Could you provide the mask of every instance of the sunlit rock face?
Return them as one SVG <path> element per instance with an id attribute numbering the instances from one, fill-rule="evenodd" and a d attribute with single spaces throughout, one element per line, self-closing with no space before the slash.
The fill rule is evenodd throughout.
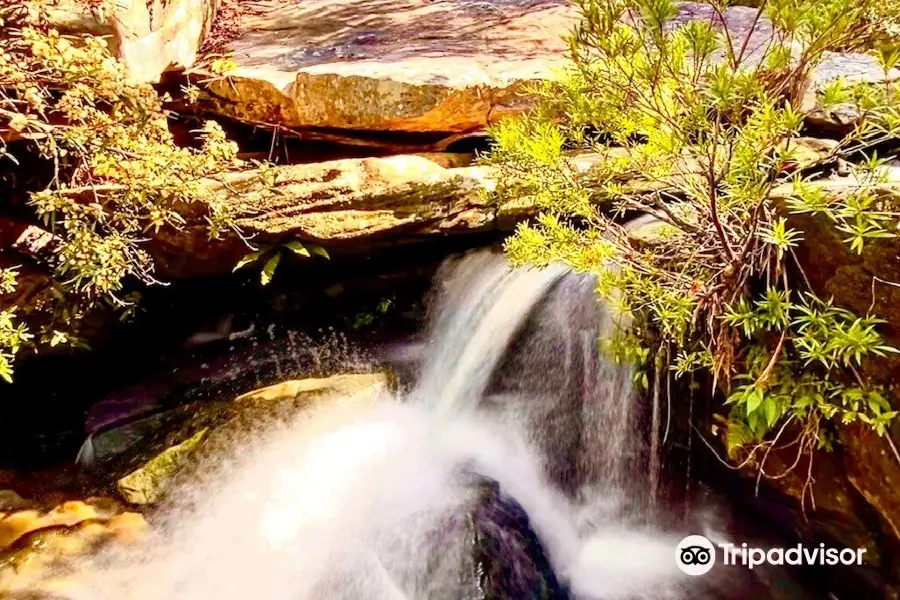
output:
<path id="1" fill-rule="evenodd" d="M 466 165 L 458 156 L 445 154 L 342 159 L 311 164 L 274 167 L 275 187 L 265 185 L 257 170 L 233 174 L 225 183 L 208 181 L 209 197 L 219 199 L 234 210 L 243 232 L 279 236 L 289 235 L 336 244 L 351 244 L 355 251 L 401 238 L 410 240 L 489 230 L 495 226 L 495 209 L 481 194 L 488 178 L 484 167 Z M 235 237 L 220 243 L 210 243 L 206 229 L 199 218 L 181 230 L 168 232 L 155 239 L 154 250 L 160 271 L 178 275 L 214 274 L 231 271 L 236 261 L 247 252 L 246 245 Z"/>
<path id="2" fill-rule="evenodd" d="M 46 581 L 71 572 L 73 559 L 89 556 L 105 545 L 114 544 L 126 546 L 138 543 L 145 537 L 148 526 L 142 515 L 127 511 L 122 504 L 112 498 L 90 498 L 84 501 L 69 501 L 53 506 L 45 506 L 40 502 L 22 498 L 12 490 L 0 490 L 0 596 L 7 598 L 26 598 L 37 581 Z M 51 596 L 37 595 L 42 598 Z"/>
<path id="3" fill-rule="evenodd" d="M 225 47 L 234 54 L 238 67 L 227 80 L 211 84 L 212 109 L 246 122 L 323 130 L 410 133 L 435 132 L 462 132 L 480 130 L 503 116 L 520 112 L 532 104 L 525 92 L 526 83 L 553 77 L 565 63 L 565 38 L 580 18 L 574 5 L 558 0 L 487 0 L 483 2 L 411 0 L 369 2 L 313 0 L 301 3 L 259 4 L 261 14 L 244 17 L 237 26 L 241 33 Z M 756 19 L 756 9 L 744 6 L 729 7 L 720 18 L 708 5 L 684 2 L 672 26 L 692 20 L 709 20 L 726 28 L 738 49 L 746 39 L 748 63 L 772 38 L 772 25 L 765 19 Z M 812 81 L 810 100 L 815 105 L 815 89 L 840 76 L 857 81 L 879 82 L 885 76 L 873 58 L 858 54 L 830 54 Z M 841 124 L 848 115 L 831 115 L 818 111 L 815 116 L 819 124 Z"/>
<path id="4" fill-rule="evenodd" d="M 287 126 L 406 132 L 464 131 L 479 129 L 502 114 L 518 107 L 521 82 L 548 77 L 553 67 L 561 64 L 564 42 L 560 37 L 573 23 L 573 10 L 561 0 L 496 0 L 487 2 L 408 0 L 373 2 L 315 0 L 285 5 L 242 23 L 243 34 L 228 46 L 240 66 L 229 83 L 214 86 L 221 110 L 242 120 L 283 124 Z"/>
<path id="5" fill-rule="evenodd" d="M 124 63 L 131 78 L 139 82 L 157 82 L 164 71 L 171 67 L 190 67 L 196 59 L 201 45 L 212 24 L 219 4 L 219 0 L 168 0 L 164 2 L 140 0 L 102 0 L 95 2 L 80 2 L 76 0 L 61 0 L 48 9 L 51 23 L 65 33 L 90 34 L 106 37 L 113 55 Z"/>

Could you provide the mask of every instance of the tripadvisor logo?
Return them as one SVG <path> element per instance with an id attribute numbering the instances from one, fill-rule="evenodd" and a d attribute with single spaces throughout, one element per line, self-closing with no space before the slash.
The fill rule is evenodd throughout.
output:
<path id="1" fill-rule="evenodd" d="M 800 544 L 789 548 L 772 548 L 766 549 L 750 547 L 745 543 L 738 545 L 730 543 L 722 543 L 715 545 L 704 536 L 692 535 L 683 539 L 676 548 L 676 564 L 681 571 L 692 576 L 702 575 L 710 571 L 716 562 L 717 546 L 722 555 L 722 564 L 727 566 L 738 565 L 750 569 L 762 565 L 822 565 L 826 566 L 847 565 L 861 565 L 866 549 L 837 548 L 827 547 L 823 544 L 811 547 Z"/>
<path id="2" fill-rule="evenodd" d="M 676 564 L 682 572 L 692 576 L 704 575 L 715 565 L 716 553 L 714 545 L 706 537 L 698 535 L 692 535 L 683 539 L 676 548 Z"/>

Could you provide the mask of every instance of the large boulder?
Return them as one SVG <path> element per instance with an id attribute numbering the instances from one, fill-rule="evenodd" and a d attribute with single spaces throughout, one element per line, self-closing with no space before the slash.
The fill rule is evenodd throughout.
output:
<path id="1" fill-rule="evenodd" d="M 258 169 L 235 174 L 220 182 L 209 182 L 209 198 L 228 205 L 244 234 L 276 238 L 297 238 L 323 244 L 331 251 L 341 247 L 362 253 L 377 245 L 456 233 L 472 233 L 495 228 L 494 207 L 480 194 L 487 182 L 487 172 L 483 167 L 457 166 L 444 155 L 399 155 L 385 158 L 344 159 L 310 164 L 273 167 L 266 176 Z M 153 250 L 163 274 L 181 276 L 228 272 L 249 249 L 237 238 L 211 244 L 202 217 L 197 215 L 190 225 L 179 231 L 168 231 L 155 240 Z"/>
<path id="2" fill-rule="evenodd" d="M 820 293 L 860 315 L 873 314 L 886 320 L 883 330 L 889 343 L 900 347 L 900 243 L 897 238 L 879 239 L 867 243 L 861 255 L 851 251 L 831 222 L 825 216 L 791 215 L 793 225 L 802 229 L 805 236 L 796 253 L 812 286 Z M 879 437 L 869 428 L 861 424 L 839 427 L 839 437 L 842 447 L 842 469 L 832 477 L 816 479 L 821 484 L 836 477 L 849 482 L 877 515 L 887 536 L 900 542 L 900 502 L 897 491 L 900 480 L 900 423 L 895 422 L 887 437 Z M 900 374 L 900 360 L 894 355 L 864 363 L 862 371 L 867 380 L 888 386 L 890 400 L 895 409 L 900 408 L 900 389 L 896 383 Z M 886 170 L 885 180 L 871 188 L 874 194 L 894 210 L 900 209 L 900 167 L 894 166 Z M 822 181 L 817 184 L 835 195 L 847 195 L 857 189 L 857 183 L 851 176 Z"/>
<path id="3" fill-rule="evenodd" d="M 900 245 L 896 238 L 872 240 L 867 243 L 862 254 L 853 253 L 842 239 L 847 236 L 838 231 L 826 217 L 810 217 L 806 215 L 790 215 L 793 224 L 804 231 L 804 238 L 798 249 L 798 255 L 813 287 L 825 294 L 834 296 L 837 302 L 859 314 L 874 313 L 886 319 L 888 332 L 894 341 L 900 341 Z M 900 166 L 894 165 L 884 171 L 885 177 L 883 181 L 868 187 L 880 200 L 888 203 L 894 211 L 900 209 Z M 845 196 L 856 191 L 860 184 L 852 177 L 840 177 L 818 181 L 813 184 L 834 196 Z M 776 191 L 776 196 L 789 194 L 790 185 Z"/>
<path id="4" fill-rule="evenodd" d="M 553 570 L 544 546 L 532 528 L 528 515 L 517 501 L 505 493 L 496 482 L 486 480 L 479 482 L 480 492 L 471 512 L 470 519 L 472 560 L 469 575 L 474 581 L 477 591 L 470 600 L 567 600 L 570 596 L 569 590 L 557 577 Z"/>
<path id="5" fill-rule="evenodd" d="M 366 253 L 386 245 L 493 231 L 512 231 L 516 224 L 537 214 L 539 208 L 534 197 L 524 194 L 514 198 L 496 198 L 490 193 L 495 187 L 495 174 L 486 166 L 472 164 L 471 155 L 455 153 L 425 153 L 384 157 L 356 158 L 246 170 L 206 184 L 208 202 L 228 207 L 244 235 L 259 240 L 297 239 L 322 244 L 331 252 Z M 203 214 L 205 206 L 198 204 L 184 208 L 189 225 L 180 230 L 162 230 L 151 245 L 160 273 L 167 278 L 228 272 L 249 251 L 246 244 L 235 236 L 224 241 L 210 242 Z M 800 137 L 793 142 L 800 167 L 822 160 L 833 148 L 833 142 Z M 592 152 L 569 157 L 570 168 L 590 186 L 592 170 L 604 162 L 603 157 Z M 634 193 L 652 192 L 667 184 L 637 177 L 620 185 Z M 694 173 L 699 167 L 686 160 L 683 173 Z M 606 196 L 598 195 L 597 201 L 601 204 Z"/>
<path id="6" fill-rule="evenodd" d="M 247 440 L 280 422 L 286 422 L 306 410 L 325 403 L 338 407 L 361 406 L 389 388 L 390 382 L 387 373 L 340 374 L 327 377 L 287 381 L 243 394 L 233 400 L 195 403 L 183 406 L 99 433 L 89 440 L 94 456 L 93 468 L 104 479 L 117 479 L 116 488 L 121 497 L 131 504 L 148 505 L 160 502 L 178 477 L 190 479 L 198 475 L 190 465 L 206 464 L 233 452 L 235 439 Z M 129 443 L 117 446 L 114 442 L 123 438 Z"/>
<path id="7" fill-rule="evenodd" d="M 243 33 L 228 45 L 238 65 L 227 80 L 214 83 L 211 88 L 218 111 L 248 122 L 278 124 L 294 128 L 324 128 L 372 131 L 411 132 L 457 132 L 481 129 L 502 114 L 520 109 L 522 83 L 550 76 L 553 68 L 561 64 L 565 43 L 560 37 L 573 25 L 573 9 L 562 0 L 507 0 L 431 2 L 427 0 L 400 0 L 388 3 L 359 3 L 352 0 L 309 0 L 298 3 L 281 3 L 261 16 L 248 16 L 240 25 Z"/>
<path id="8" fill-rule="evenodd" d="M 488 193 L 495 187 L 494 175 L 488 167 L 472 164 L 470 155 L 432 153 L 383 157 L 343 159 L 317 163 L 269 167 L 231 174 L 222 180 L 206 182 L 209 202 L 227 206 L 244 235 L 258 241 L 296 239 L 322 244 L 332 253 L 343 252 L 359 255 L 387 245 L 412 243 L 446 236 L 512 230 L 515 224 L 538 213 L 535 198 L 526 196 L 500 201 Z M 237 236 L 211 243 L 203 216 L 206 206 L 198 204 L 185 208 L 188 225 L 179 230 L 162 230 L 151 245 L 159 271 L 168 278 L 228 272 L 250 249 Z M 588 154 L 571 159 L 573 172 L 585 177 L 598 162 L 598 155 Z M 653 188 L 655 184 L 642 180 L 624 183 L 638 190 Z"/>
<path id="9" fill-rule="evenodd" d="M 416 0 L 361 4 L 349 0 L 267 4 L 259 0 L 247 3 L 258 8 L 238 20 L 239 35 L 224 48 L 233 53 L 237 68 L 208 86 L 212 110 L 248 123 L 331 132 L 391 132 L 395 134 L 449 133 L 481 130 L 504 115 L 520 112 L 532 104 L 527 93 L 528 83 L 555 77 L 565 62 L 565 39 L 580 15 L 572 4 L 558 0 L 451 0 L 443 2 Z M 842 75 L 855 82 L 881 82 L 885 75 L 872 57 L 860 54 L 830 54 L 813 79 L 808 100 L 815 106 L 815 90 Z M 738 47 L 747 38 L 750 54 L 764 47 L 773 34 L 767 19 L 756 19 L 756 8 L 735 5 L 724 10 L 724 22 Z M 673 23 L 702 19 L 723 24 L 718 14 L 708 5 L 684 1 Z M 847 117 L 815 111 L 816 124 L 842 123 Z"/>

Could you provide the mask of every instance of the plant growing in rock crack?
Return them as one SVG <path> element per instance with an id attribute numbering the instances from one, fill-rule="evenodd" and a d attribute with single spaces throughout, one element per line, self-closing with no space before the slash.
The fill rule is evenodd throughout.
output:
<path id="1" fill-rule="evenodd" d="M 747 29 L 771 22 L 775 34 L 736 35 L 723 27 L 727 3 L 716 1 L 699 5 L 708 17 L 675 24 L 680 8 L 668 0 L 578 0 L 584 17 L 570 40 L 571 67 L 561 80 L 538 88 L 543 101 L 529 117 L 503 121 L 492 129 L 496 147 L 484 161 L 497 170 L 496 201 L 527 198 L 542 210 L 534 223 L 520 225 L 505 246 L 514 263 L 543 265 L 557 260 L 598 277 L 598 292 L 630 326 L 608 346 L 620 358 L 636 362 L 660 379 L 704 370 L 727 399 L 726 442 L 731 458 L 764 471 L 767 452 L 793 435 L 799 456 L 829 445 L 829 423 L 866 423 L 883 436 L 894 415 L 883 389 L 867 382 L 858 372 L 865 358 L 898 352 L 883 341 L 874 315 L 857 316 L 814 293 L 794 252 L 804 233 L 792 224 L 799 213 L 827 220 L 854 253 L 862 253 L 873 240 L 894 237 L 900 211 L 878 192 L 887 172 L 874 149 L 900 132 L 900 105 L 895 84 L 852 87 L 837 80 L 818 92 L 817 102 L 825 112 L 852 102 L 862 114 L 845 136 L 833 142 L 807 143 L 799 134 L 811 106 L 810 75 L 831 49 L 870 49 L 898 22 L 896 11 L 874 22 L 872 10 L 886 10 L 873 0 L 763 0 Z M 810 176 L 850 157 L 858 158 L 846 186 L 836 191 Z M 619 225 L 623 214 L 650 214 L 656 222 L 639 228 Z M 898 54 L 889 48 L 877 52 L 886 73 L 897 64 Z M 646 370 L 636 380 L 647 382 Z"/>
<path id="2" fill-rule="evenodd" d="M 304 244 L 296 240 L 272 244 L 264 244 L 258 249 L 245 255 L 234 267 L 234 272 L 253 264 L 261 264 L 260 279 L 261 285 L 266 286 L 272 281 L 277 268 L 285 254 L 299 256 L 303 258 L 311 258 L 314 254 L 329 260 L 330 256 L 324 248 L 315 244 Z"/>
<path id="3" fill-rule="evenodd" d="M 125 314 L 133 308 L 125 291 L 125 282 L 154 283 L 154 261 L 145 243 L 185 225 L 185 206 L 202 202 L 202 214 L 214 239 L 235 225 L 227 203 L 211 201 L 202 184 L 203 180 L 242 167 L 235 146 L 214 121 L 202 127 L 200 148 L 178 147 L 168 128 L 164 100 L 150 85 L 130 82 L 124 67 L 109 54 L 105 39 L 88 35 L 67 38 L 50 25 L 40 2 L 14 6 L 7 3 L 0 11 L 0 25 L 5 30 L 0 40 L 0 160 L 17 165 L 24 154 L 39 154 L 53 172 L 47 184 L 31 191 L 29 205 L 53 236 L 49 266 L 53 281 L 25 306 L 0 311 L 0 377 L 10 379 L 13 355 L 25 344 L 51 344 L 78 340 L 78 326 L 92 310 L 111 306 Z M 0 264 L 1 293 L 11 293 L 19 278 L 8 260 Z"/>

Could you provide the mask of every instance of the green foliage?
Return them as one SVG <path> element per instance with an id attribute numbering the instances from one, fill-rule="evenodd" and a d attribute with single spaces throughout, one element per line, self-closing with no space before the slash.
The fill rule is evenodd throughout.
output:
<path id="1" fill-rule="evenodd" d="M 794 214 L 815 215 L 830 222 L 852 251 L 860 254 L 875 240 L 894 237 L 900 212 L 875 192 L 884 177 L 883 163 L 871 149 L 900 132 L 897 84 L 852 87 L 838 80 L 820 92 L 817 100 L 826 112 L 836 104 L 855 103 L 865 116 L 832 146 L 809 146 L 801 138 L 809 76 L 830 49 L 867 49 L 896 24 L 896 11 L 886 11 L 874 0 L 763 0 L 757 18 L 771 20 L 777 32 L 771 44 L 755 47 L 704 20 L 668 27 L 678 8 L 670 0 L 578 0 L 585 17 L 571 38 L 572 66 L 560 80 L 540 88 L 543 104 L 527 118 L 502 122 L 492 129 L 496 149 L 484 160 L 497 171 L 496 201 L 533 202 L 542 212 L 535 222 L 521 225 L 505 245 L 512 262 L 543 265 L 557 260 L 598 277 L 598 293 L 612 305 L 627 328 L 612 350 L 641 368 L 637 378 L 646 383 L 646 371 L 663 359 L 674 377 L 706 371 L 726 397 L 730 412 L 727 440 L 732 450 L 769 447 L 759 443 L 770 433 L 796 424 L 803 448 L 828 446 L 824 421 L 864 422 L 883 435 L 893 415 L 882 388 L 865 382 L 857 371 L 864 358 L 897 352 L 880 338 L 877 318 L 856 316 L 813 293 L 794 253 L 804 234 L 793 225 Z M 851 156 L 860 157 L 849 184 L 838 191 L 808 176 Z M 636 228 L 619 225 L 622 215 L 651 214 L 657 223 Z M 900 54 L 887 49 L 879 52 L 886 71 L 898 62 Z M 720 15 L 726 5 L 708 1 L 709 14 Z"/>
<path id="2" fill-rule="evenodd" d="M 361 329 L 373 326 L 376 322 L 390 311 L 395 308 L 395 300 L 392 298 L 382 297 L 370 311 L 357 313 L 353 319 L 351 325 L 352 329 Z"/>
<path id="3" fill-rule="evenodd" d="M 145 284 L 155 283 L 153 258 L 146 248 L 147 241 L 184 226 L 184 206 L 199 202 L 206 219 L 213 238 L 234 227 L 227 204 L 211 201 L 203 191 L 202 180 L 243 166 L 236 157 L 237 147 L 214 121 L 202 126 L 198 148 L 177 145 L 169 130 L 163 97 L 151 86 L 130 81 L 124 66 L 110 55 L 105 38 L 86 35 L 71 37 L 63 35 L 49 25 L 40 3 L 7 3 L 0 11 L 0 26 L 5 30 L 0 42 L 0 160 L 18 165 L 24 153 L 37 153 L 51 165 L 53 175 L 46 187 L 31 193 L 29 204 L 54 239 L 49 269 L 52 283 L 23 311 L 8 309 L 0 313 L 0 376 L 9 380 L 13 353 L 34 337 L 34 343 L 53 345 L 77 341 L 79 323 L 93 310 L 111 306 L 127 315 L 133 306 L 125 291 L 126 282 Z M 0 296 L 12 293 L 16 271 L 0 271 Z M 32 335 L 14 320 L 27 314 Z"/>
<path id="4" fill-rule="evenodd" d="M 328 259 L 330 258 L 326 250 L 319 245 L 309 244 L 305 245 L 296 240 L 293 240 L 277 244 L 263 245 L 258 249 L 244 256 L 234 267 L 234 272 L 252 264 L 262 264 L 260 275 L 260 283 L 264 286 L 270 283 L 281 260 L 283 254 L 295 255 L 305 258 L 312 258 L 313 254 Z"/>
<path id="5" fill-rule="evenodd" d="M 803 294 L 795 304 L 784 293 L 770 288 L 764 297 L 749 307 L 743 297 L 736 307 L 728 309 L 723 318 L 725 322 L 740 329 L 747 342 L 744 372 L 734 378 L 745 383 L 733 389 L 727 402 L 734 407 L 733 415 L 741 418 L 754 439 L 760 439 L 785 416 L 805 422 L 819 415 L 846 424 L 861 421 L 872 426 L 882 436 L 889 422 L 897 413 L 892 410 L 879 388 L 846 381 L 832 375 L 859 367 L 866 356 L 884 356 L 898 351 L 884 343 L 875 328 L 879 320 L 872 318 L 860 318 L 809 293 Z M 774 361 L 766 341 L 774 335 L 783 336 L 778 346 L 782 349 Z"/>

